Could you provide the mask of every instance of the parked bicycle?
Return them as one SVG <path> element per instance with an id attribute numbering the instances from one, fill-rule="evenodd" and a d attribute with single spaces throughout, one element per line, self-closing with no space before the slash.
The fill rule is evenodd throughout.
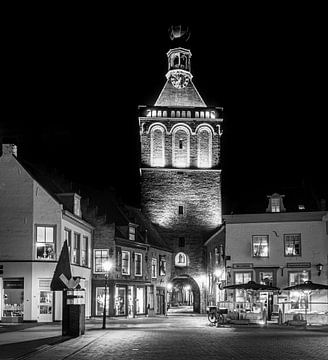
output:
<path id="1" fill-rule="evenodd" d="M 225 319 L 223 314 L 225 314 L 227 313 L 227 309 L 219 309 L 215 306 L 211 306 L 208 310 L 208 319 L 211 324 L 215 325 L 222 325 L 225 323 Z"/>

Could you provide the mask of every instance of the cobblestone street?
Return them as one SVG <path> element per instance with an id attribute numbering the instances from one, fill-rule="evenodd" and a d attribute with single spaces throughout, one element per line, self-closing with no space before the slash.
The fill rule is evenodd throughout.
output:
<path id="1" fill-rule="evenodd" d="M 102 330 L 100 322 L 89 325 L 85 335 L 78 338 L 68 340 L 52 346 L 44 347 L 28 356 L 14 357 L 0 357 L 2 359 L 12 359 L 16 358 L 25 359 L 90 359 L 94 360 L 103 359 L 153 359 L 157 360 L 166 359 L 273 359 L 277 360 L 290 359 L 325 359 L 328 352 L 328 332 L 319 330 L 273 327 L 262 328 L 247 326 L 217 328 L 209 325 L 206 317 L 196 316 L 172 316 L 167 318 L 120 320 L 109 321 L 106 330 Z"/>

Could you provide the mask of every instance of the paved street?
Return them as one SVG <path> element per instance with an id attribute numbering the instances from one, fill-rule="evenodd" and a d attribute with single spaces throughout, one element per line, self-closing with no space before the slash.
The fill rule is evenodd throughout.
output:
<path id="1" fill-rule="evenodd" d="M 277 360 L 290 359 L 326 359 L 328 352 L 328 332 L 323 329 L 300 329 L 284 327 L 273 327 L 262 328 L 244 325 L 218 328 L 209 325 L 205 316 L 180 315 L 176 316 L 136 319 L 109 319 L 106 331 L 101 329 L 101 320 L 88 322 L 85 336 L 73 339 L 59 339 L 60 325 L 44 325 L 28 328 L 17 332 L 21 343 L 5 345 L 1 340 L 5 336 L 15 338 L 14 333 L 0 333 L 0 359 L 33 359 L 37 360 L 46 359 L 90 359 L 94 360 L 103 359 L 153 359 L 157 360 L 166 359 L 273 359 Z M 39 334 L 43 333 L 44 343 L 41 338 L 36 339 L 33 333 Z M 31 340 L 27 341 L 29 331 L 32 336 Z M 31 346 L 26 348 L 26 342 Z M 51 346 L 51 341 L 56 344 Z"/>

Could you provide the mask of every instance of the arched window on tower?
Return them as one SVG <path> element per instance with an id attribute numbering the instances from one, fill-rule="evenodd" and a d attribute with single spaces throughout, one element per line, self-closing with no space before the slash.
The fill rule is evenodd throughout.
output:
<path id="1" fill-rule="evenodd" d="M 184 168 L 189 167 L 190 149 L 190 134 L 188 129 L 184 126 L 178 126 L 173 130 L 172 139 L 172 149 L 173 167 Z"/>
<path id="2" fill-rule="evenodd" d="M 197 131 L 198 149 L 198 167 L 201 168 L 210 168 L 212 164 L 211 165 L 212 151 L 212 134 L 211 129 L 206 126 L 199 128 L 198 133 Z"/>
<path id="3" fill-rule="evenodd" d="M 184 267 L 188 266 L 189 260 L 186 254 L 182 252 L 180 252 L 176 254 L 175 259 L 175 266 L 180 267 Z"/>
<path id="4" fill-rule="evenodd" d="M 164 132 L 164 128 L 158 125 L 154 126 L 151 130 L 150 137 L 150 143 L 151 141 L 150 148 L 151 166 L 156 167 L 164 167 L 165 165 L 165 158 L 164 137 L 165 139 Z"/>

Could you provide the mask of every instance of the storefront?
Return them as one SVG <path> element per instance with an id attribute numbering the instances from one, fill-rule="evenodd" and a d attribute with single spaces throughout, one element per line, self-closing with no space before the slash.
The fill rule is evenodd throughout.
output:
<path id="1" fill-rule="evenodd" d="M 0 286 L 0 290 L 2 302 L 1 307 L 2 310 L 1 319 L 2 322 L 22 322 L 24 314 L 24 278 L 1 278 Z"/>

